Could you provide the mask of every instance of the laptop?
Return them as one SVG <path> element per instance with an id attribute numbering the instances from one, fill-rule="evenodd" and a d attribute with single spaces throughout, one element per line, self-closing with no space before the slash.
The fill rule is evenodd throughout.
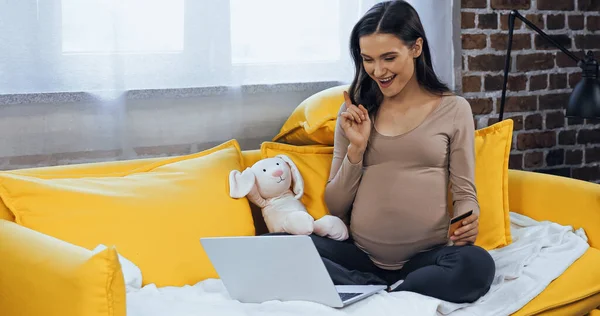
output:
<path id="1" fill-rule="evenodd" d="M 260 303 L 273 300 L 286 301 L 308 301 L 318 303 L 337 308 L 342 308 L 388 288 L 384 285 L 334 285 L 332 280 L 311 238 L 304 235 L 276 235 L 274 236 L 256 236 L 222 237 L 201 238 L 200 241 L 213 266 L 221 279 L 231 298 L 246 303 Z"/>

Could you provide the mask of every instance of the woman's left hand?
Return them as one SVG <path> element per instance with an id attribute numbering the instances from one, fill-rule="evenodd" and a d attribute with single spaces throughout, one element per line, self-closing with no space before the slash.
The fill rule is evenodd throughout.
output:
<path id="1" fill-rule="evenodd" d="M 478 233 L 478 215 L 474 213 L 463 220 L 462 226 L 455 231 L 454 235 L 450 237 L 453 242 L 455 246 L 461 246 L 475 243 L 476 238 Z"/>

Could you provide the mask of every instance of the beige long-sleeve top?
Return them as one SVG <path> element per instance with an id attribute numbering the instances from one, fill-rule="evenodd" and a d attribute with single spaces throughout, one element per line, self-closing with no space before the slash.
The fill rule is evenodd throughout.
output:
<path id="1" fill-rule="evenodd" d="M 357 246 L 367 253 L 376 265 L 384 269 L 399 269 L 416 253 L 447 244 L 448 240 L 447 234 L 450 216 L 447 211 L 448 189 L 450 183 L 455 216 L 471 210 L 479 214 L 474 177 L 474 127 L 472 111 L 468 102 L 460 96 L 449 95 L 443 97 L 439 104 L 420 125 L 408 132 L 397 136 L 380 135 L 373 126 L 367 148 L 362 160 L 354 165 L 347 158 L 348 141 L 338 120 L 335 135 L 334 153 L 331 170 L 325 193 L 325 200 L 330 212 L 350 223 L 350 233 Z M 346 109 L 343 103 L 340 112 Z"/>

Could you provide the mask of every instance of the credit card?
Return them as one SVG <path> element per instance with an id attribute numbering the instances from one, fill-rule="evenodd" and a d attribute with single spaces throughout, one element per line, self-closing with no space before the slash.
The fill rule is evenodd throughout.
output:
<path id="1" fill-rule="evenodd" d="M 462 225 L 461 221 L 466 218 L 473 214 L 473 210 L 471 210 L 459 216 L 458 216 L 451 219 L 448 233 L 448 237 L 452 236 L 456 230 L 457 229 L 461 227 Z"/>

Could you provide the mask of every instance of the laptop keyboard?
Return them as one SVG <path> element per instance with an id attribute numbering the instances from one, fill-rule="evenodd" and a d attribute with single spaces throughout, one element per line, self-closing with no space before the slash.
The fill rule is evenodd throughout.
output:
<path id="1" fill-rule="evenodd" d="M 361 295 L 363 293 L 338 293 L 342 301 L 345 301 L 357 296 Z"/>

